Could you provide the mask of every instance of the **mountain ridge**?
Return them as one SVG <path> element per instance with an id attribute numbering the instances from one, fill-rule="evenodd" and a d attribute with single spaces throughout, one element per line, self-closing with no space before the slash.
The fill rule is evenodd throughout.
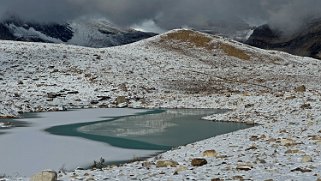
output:
<path id="1" fill-rule="evenodd" d="M 15 18 L 11 18 L 0 22 L 0 39 L 7 40 L 34 42 L 57 43 L 61 43 L 98 48 L 103 47 L 117 46 L 130 43 L 157 35 L 154 33 L 142 32 L 130 29 L 122 29 L 111 23 L 108 20 L 100 18 L 96 19 L 78 19 L 68 23 L 43 23 L 25 22 Z"/>
<path id="2" fill-rule="evenodd" d="M 284 51 L 296 55 L 303 56 L 307 56 L 319 59 L 321 59 L 321 21 L 317 20 L 306 24 L 306 26 L 299 31 L 294 33 L 289 34 L 285 34 L 285 32 L 281 32 L 277 30 L 273 30 L 269 25 L 263 25 L 255 29 L 252 34 L 249 38 L 245 43 L 249 44 L 249 45 L 265 49 Z"/>

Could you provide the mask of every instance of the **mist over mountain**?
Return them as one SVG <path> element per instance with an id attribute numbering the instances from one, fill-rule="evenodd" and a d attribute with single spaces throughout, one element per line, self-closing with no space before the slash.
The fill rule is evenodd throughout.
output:
<path id="1" fill-rule="evenodd" d="M 311 18 L 320 17 L 321 13 L 321 1 L 315 0 L 241 0 L 177 0 L 173 1 L 169 0 L 119 0 L 115 1 L 111 0 L 13 0 L 2 0 L 0 10 L 0 19 L 5 19 L 11 16 L 16 16 L 22 18 L 26 21 L 42 22 L 51 22 L 62 23 L 83 17 L 95 15 L 107 18 L 112 22 L 123 27 L 129 27 L 135 25 L 141 25 L 148 21 L 154 21 L 156 26 L 165 30 L 181 27 L 204 27 L 215 24 L 229 24 L 231 29 L 242 20 L 251 25 L 269 24 L 272 29 L 277 29 L 286 33 L 292 33 L 298 31 L 306 20 Z"/>
<path id="2" fill-rule="evenodd" d="M 127 44 L 157 35 L 154 33 L 142 32 L 131 29 L 125 29 L 113 24 L 107 20 L 102 18 L 93 18 L 75 19 L 75 20 L 63 23 L 46 23 L 30 22 L 11 17 L 4 21 L 0 22 L 0 39 L 5 40 L 11 40 L 33 42 L 60 43 L 77 45 L 91 47 L 107 47 Z"/>
<path id="3" fill-rule="evenodd" d="M 296 33 L 288 34 L 283 33 L 285 32 L 278 31 L 272 28 L 268 25 L 263 25 L 256 28 L 246 42 L 247 44 L 261 48 L 266 49 L 278 50 L 301 56 L 307 56 L 319 59 L 321 59 L 321 19 L 317 19 L 308 21 L 304 24 L 305 28 L 301 28 L 301 31 L 297 31 Z"/>

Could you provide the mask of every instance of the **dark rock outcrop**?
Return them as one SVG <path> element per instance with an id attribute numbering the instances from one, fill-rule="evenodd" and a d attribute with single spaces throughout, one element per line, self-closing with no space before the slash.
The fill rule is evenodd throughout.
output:
<path id="1" fill-rule="evenodd" d="M 253 33 L 250 37 L 246 42 L 247 44 L 264 49 L 278 50 L 287 52 L 296 55 L 303 56 L 307 56 L 315 58 L 321 59 L 321 20 L 315 21 L 308 23 L 299 31 L 295 33 L 291 33 L 287 34 L 286 32 L 282 32 L 275 30 L 271 29 L 268 25 L 263 25 L 255 29 Z"/>

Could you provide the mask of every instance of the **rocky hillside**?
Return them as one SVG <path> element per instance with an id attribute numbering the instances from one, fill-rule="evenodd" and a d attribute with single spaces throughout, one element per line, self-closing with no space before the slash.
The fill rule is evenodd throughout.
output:
<path id="1" fill-rule="evenodd" d="M 247 44 L 261 48 L 265 49 L 278 50 L 287 52 L 295 55 L 304 56 L 308 56 L 316 58 L 321 59 L 321 21 L 319 20 L 307 24 L 307 25 L 298 32 L 290 35 L 285 32 L 280 32 L 273 30 L 267 25 L 261 26 L 254 30 L 253 34 L 249 38 L 246 42 Z"/>
<path id="2" fill-rule="evenodd" d="M 211 96 L 225 96 L 238 95 L 251 93 L 257 95 L 268 93 L 279 93 L 292 90 L 299 85 L 308 84 L 311 89 L 317 88 L 320 83 L 320 63 L 312 59 L 298 57 L 274 51 L 266 51 L 248 46 L 234 41 L 189 30 L 174 30 L 169 32 L 146 40 L 123 46 L 99 49 L 52 44 L 27 43 L 7 41 L 2 41 L 0 45 L 0 81 L 2 85 L 0 93 L 1 102 L 0 109 L 0 116 L 16 116 L 19 112 L 40 111 L 61 110 L 74 107 L 121 107 L 125 106 L 136 107 L 211 107 L 215 108 L 226 107 L 227 103 L 213 103 Z M 231 103 L 228 107 L 233 107 Z"/>

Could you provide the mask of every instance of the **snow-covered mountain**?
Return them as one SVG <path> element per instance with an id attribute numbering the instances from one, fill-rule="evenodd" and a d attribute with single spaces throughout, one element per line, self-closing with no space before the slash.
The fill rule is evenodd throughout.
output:
<path id="1" fill-rule="evenodd" d="M 137 31 L 132 29 L 124 29 L 116 26 L 105 19 L 99 18 L 96 19 L 92 18 L 90 19 L 86 18 L 78 19 L 68 23 L 38 23 L 26 22 L 12 18 L 7 20 L 0 22 L 0 39 L 5 40 L 14 40 L 32 42 L 62 43 L 91 47 L 107 47 L 121 45 L 130 43 L 156 35 L 157 34 Z"/>
<path id="2" fill-rule="evenodd" d="M 321 19 L 310 21 L 298 31 L 294 33 L 289 33 L 278 31 L 273 29 L 268 25 L 263 25 L 255 29 L 253 33 L 246 42 L 247 44 L 261 48 L 266 49 L 278 50 L 287 52 L 295 55 L 304 56 L 308 56 L 316 58 L 321 59 Z"/>

